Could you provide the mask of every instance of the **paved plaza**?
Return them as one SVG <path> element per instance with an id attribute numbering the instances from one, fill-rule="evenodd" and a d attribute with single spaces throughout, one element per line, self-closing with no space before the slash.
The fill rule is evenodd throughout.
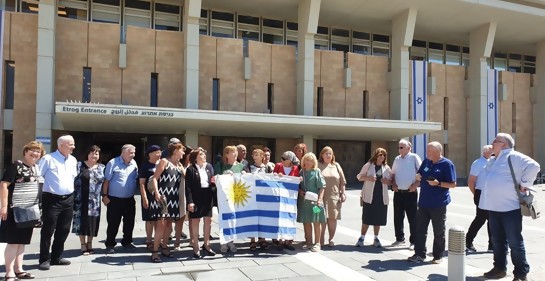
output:
<path id="1" fill-rule="evenodd" d="M 138 206 L 135 234 L 135 243 L 138 248 L 133 251 L 126 251 L 120 247 L 116 248 L 117 254 L 109 255 L 104 254 L 104 243 L 106 229 L 105 208 L 103 210 L 100 233 L 94 244 L 96 255 L 81 256 L 78 236 L 71 234 L 66 243 L 65 256 L 73 262 L 70 266 L 52 266 L 50 271 L 38 271 L 39 228 L 35 230 L 31 245 L 26 247 L 25 269 L 35 275 L 38 280 L 121 280 L 125 281 L 190 280 L 219 280 L 223 281 L 248 280 L 284 280 L 297 281 L 310 280 L 314 281 L 329 280 L 365 280 L 392 281 L 393 279 L 406 281 L 417 280 L 448 280 L 448 257 L 440 264 L 432 264 L 430 256 L 426 262 L 418 264 L 410 263 L 406 260 L 412 253 L 407 246 L 396 248 L 387 247 L 394 241 L 393 213 L 391 204 L 388 211 L 388 225 L 381 229 L 380 237 L 384 247 L 379 249 L 372 246 L 372 230 L 368 232 L 365 248 L 358 248 L 354 246 L 359 235 L 361 223 L 361 209 L 359 205 L 359 189 L 347 190 L 349 200 L 343 205 L 342 216 L 335 238 L 336 247 L 330 248 L 326 246 L 318 253 L 312 253 L 301 249 L 301 242 L 295 251 L 279 251 L 272 247 L 266 251 L 250 252 L 248 240 L 237 241 L 238 250 L 236 254 L 224 256 L 219 253 L 219 239 L 213 240 L 212 248 L 218 252 L 215 257 L 207 257 L 198 261 L 192 258 L 192 250 L 185 239 L 183 250 L 174 253 L 176 258 L 163 258 L 163 263 L 155 264 L 150 262 L 150 253 L 146 251 L 144 243 L 145 233 Z M 525 217 L 523 234 L 528 258 L 531 268 L 529 280 L 538 281 L 545 280 L 545 236 L 544 217 L 534 221 Z M 467 229 L 473 218 L 475 210 L 470 192 L 467 187 L 460 187 L 451 191 L 453 202 L 448 206 L 447 229 L 458 224 Z M 474 243 L 479 252 L 470 254 L 466 258 L 466 268 L 467 280 L 484 280 L 480 276 L 492 268 L 492 254 L 486 252 L 487 244 L 486 230 L 483 226 Z M 430 226 L 427 250 L 431 251 L 433 234 Z M 298 226 L 298 242 L 303 240 L 302 224 Z M 218 227 L 214 216 L 213 237 L 218 237 Z M 512 280 L 512 265 L 508 264 L 508 277 L 501 280 Z M 537 196 L 541 202 L 545 202 L 545 192 L 540 192 Z M 539 191 L 545 190 L 545 186 L 537 186 Z M 188 233 L 187 225 L 183 231 Z"/>

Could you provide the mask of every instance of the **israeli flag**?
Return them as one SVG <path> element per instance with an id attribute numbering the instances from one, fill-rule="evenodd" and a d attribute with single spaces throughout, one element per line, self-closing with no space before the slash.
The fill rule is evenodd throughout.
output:
<path id="1" fill-rule="evenodd" d="M 414 60 L 412 63 L 412 104 L 413 108 L 412 113 L 412 120 L 417 121 L 426 121 L 427 119 L 427 70 L 427 62 Z M 413 152 L 418 155 L 419 155 L 421 159 L 426 159 L 426 148 L 428 140 L 427 134 L 421 134 L 415 136 L 412 138 Z"/>
<path id="2" fill-rule="evenodd" d="M 237 239 L 244 239 L 250 237 L 259 237 L 273 239 L 294 239 L 296 234 L 297 201 L 298 189 L 300 181 L 299 177 L 284 176 L 280 177 L 272 174 L 247 173 L 245 174 L 223 175 L 217 176 L 216 183 L 218 190 L 218 202 L 220 237 L 220 243 L 224 244 Z"/>
<path id="3" fill-rule="evenodd" d="M 498 71 L 493 69 L 487 69 L 487 101 L 486 105 L 487 119 L 487 143 L 490 145 L 495 138 L 498 132 Z"/>

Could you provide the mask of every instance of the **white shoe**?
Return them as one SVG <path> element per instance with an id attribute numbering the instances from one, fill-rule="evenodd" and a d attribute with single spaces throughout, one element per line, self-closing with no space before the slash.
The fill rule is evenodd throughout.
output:
<path id="1" fill-rule="evenodd" d="M 237 249 L 233 241 L 232 241 L 227 244 L 227 245 L 230 251 L 233 253 L 237 252 Z"/>
<path id="2" fill-rule="evenodd" d="M 382 246 L 380 241 L 378 237 L 375 237 L 373 245 L 378 248 L 381 248 Z"/>
<path id="3" fill-rule="evenodd" d="M 363 239 L 360 237 L 357 242 L 355 246 L 358 247 L 363 247 L 364 245 L 364 239 Z"/>
<path id="4" fill-rule="evenodd" d="M 220 249 L 220 250 L 222 253 L 226 253 L 228 251 L 228 247 L 227 244 L 221 244 Z"/>
<path id="5" fill-rule="evenodd" d="M 312 252 L 319 252 L 321 249 L 321 247 L 319 243 L 315 243 L 317 244 L 314 244 L 310 250 Z"/>
<path id="6" fill-rule="evenodd" d="M 412 242 L 409 247 L 409 250 L 414 250 L 414 245 Z"/>

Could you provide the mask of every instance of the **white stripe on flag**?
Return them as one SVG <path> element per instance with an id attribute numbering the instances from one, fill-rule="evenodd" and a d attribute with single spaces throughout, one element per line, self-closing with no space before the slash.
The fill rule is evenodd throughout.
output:
<path id="1" fill-rule="evenodd" d="M 486 105 L 487 119 L 487 138 L 488 144 L 491 144 L 495 137 L 498 132 L 498 75 L 498 71 L 490 68 L 487 72 L 487 101 Z"/>
<path id="2" fill-rule="evenodd" d="M 412 120 L 417 121 L 427 121 L 427 80 L 427 62 L 423 61 L 418 61 L 414 60 L 412 64 L 412 88 L 413 98 L 412 102 L 413 108 L 412 113 Z M 415 135 L 412 140 L 413 144 L 413 152 L 419 155 L 424 160 L 426 155 L 427 134 Z"/>

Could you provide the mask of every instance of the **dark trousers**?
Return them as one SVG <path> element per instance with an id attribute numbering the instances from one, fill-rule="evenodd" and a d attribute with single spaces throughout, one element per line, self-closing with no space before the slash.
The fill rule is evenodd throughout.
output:
<path id="1" fill-rule="evenodd" d="M 395 231 L 396 241 L 405 241 L 404 226 L 404 219 L 406 213 L 408 219 L 410 234 L 409 240 L 411 244 L 414 244 L 414 237 L 416 225 L 415 221 L 417 212 L 417 199 L 418 195 L 417 192 L 398 191 L 394 193 L 393 203 L 394 205 L 394 225 Z"/>
<path id="2" fill-rule="evenodd" d="M 64 244 L 69 234 L 73 215 L 73 210 L 74 198 L 73 194 L 62 196 L 51 194 L 52 193 L 43 192 L 42 197 L 42 223 L 40 243 L 40 252 L 39 263 L 50 260 L 59 260 L 64 250 Z M 54 234 L 53 244 L 51 245 L 51 239 Z M 51 248 L 51 253 L 49 252 Z"/>
<path id="3" fill-rule="evenodd" d="M 426 248 L 427 232 L 430 220 L 431 220 L 434 234 L 433 249 L 433 255 L 434 259 L 441 259 L 445 250 L 445 241 L 446 205 L 438 208 L 418 208 L 416 222 L 415 247 L 415 254 L 425 259 L 427 250 Z"/>
<path id="4" fill-rule="evenodd" d="M 488 219 L 488 211 L 478 208 L 479 203 L 480 199 L 481 191 L 482 190 L 476 189 L 474 195 L 474 202 L 476 206 L 476 215 L 470 226 L 466 235 L 466 245 L 471 246 L 478 232 Z M 488 248 L 492 250 L 492 245 L 490 235 L 490 227 L 487 223 L 488 243 Z"/>
<path id="5" fill-rule="evenodd" d="M 118 232 L 121 221 L 123 219 L 123 239 L 120 241 L 123 246 L 133 243 L 133 233 L 135 221 L 135 214 L 136 210 L 134 197 L 126 198 L 121 198 L 109 196 L 110 201 L 107 206 L 107 236 L 105 244 L 106 247 L 114 247 L 116 243 L 115 239 Z"/>
<path id="6" fill-rule="evenodd" d="M 507 259 L 506 254 L 508 245 L 511 250 L 511 260 L 514 266 L 513 273 L 515 277 L 526 277 L 529 272 L 530 267 L 526 259 L 526 255 L 524 241 L 522 235 L 522 217 L 520 209 L 516 209 L 508 212 L 499 212 L 489 211 L 489 220 L 491 231 L 493 244 L 494 268 L 505 270 L 507 269 Z"/>

